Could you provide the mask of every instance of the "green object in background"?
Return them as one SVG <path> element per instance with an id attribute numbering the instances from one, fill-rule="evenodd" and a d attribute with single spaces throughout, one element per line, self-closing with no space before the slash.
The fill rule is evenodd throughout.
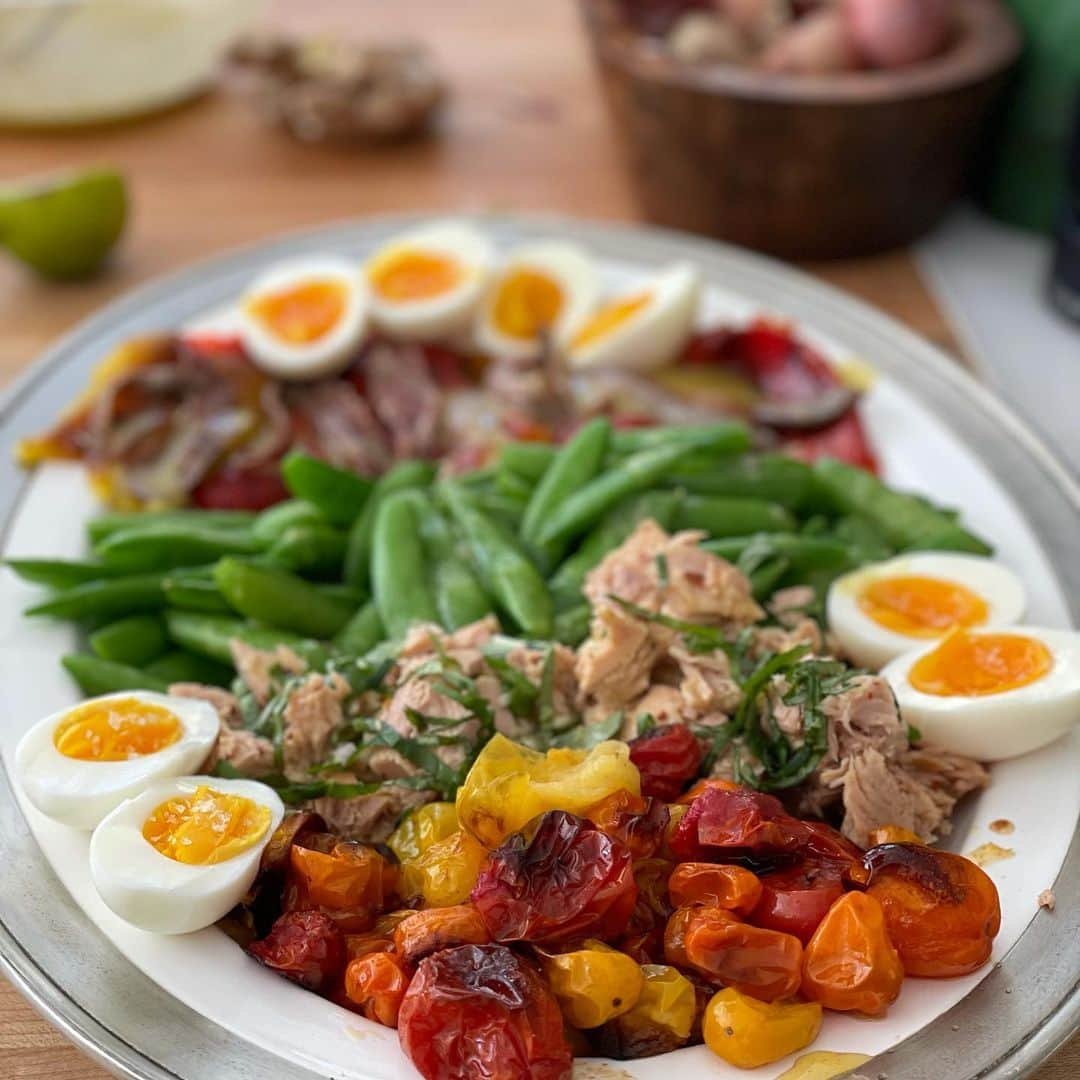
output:
<path id="1" fill-rule="evenodd" d="M 1023 28 L 1026 41 L 1024 54 L 1000 117 L 991 165 L 981 183 L 981 196 L 991 213 L 1008 222 L 1048 233 L 1055 227 L 1065 202 L 1067 141 L 1080 84 L 1080 2 L 1076 0 L 1006 0 Z"/>
<path id="2" fill-rule="evenodd" d="M 128 203 L 125 182 L 118 172 L 110 170 L 96 170 L 47 178 L 39 181 L 0 189 L 0 245 L 43 277 L 53 280 L 74 280 L 90 276 L 97 270 L 113 248 L 125 225 Z"/>

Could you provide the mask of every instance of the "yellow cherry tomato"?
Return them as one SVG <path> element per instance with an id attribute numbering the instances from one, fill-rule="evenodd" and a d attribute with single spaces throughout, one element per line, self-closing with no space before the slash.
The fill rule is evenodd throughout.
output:
<path id="1" fill-rule="evenodd" d="M 476 883 L 480 870 L 488 856 L 487 850 L 469 835 L 459 830 L 427 847 L 418 857 L 402 862 L 400 880 L 401 895 L 407 899 L 421 897 L 425 907 L 444 907 L 457 905 L 466 901 Z"/>
<path id="2" fill-rule="evenodd" d="M 636 1004 L 645 983 L 641 967 L 629 956 L 598 941 L 588 940 L 580 950 L 543 957 L 542 963 L 546 977 L 568 1023 L 579 1029 L 594 1028 L 628 1011 Z"/>
<path id="3" fill-rule="evenodd" d="M 495 848 L 510 834 L 519 830 L 532 819 L 548 810 L 563 810 L 580 815 L 609 795 L 622 789 L 640 795 L 640 776 L 630 760 L 627 744 L 615 741 L 604 741 L 589 751 L 559 748 L 540 753 L 514 743 L 497 733 L 482 750 L 457 794 L 457 814 L 461 826 L 488 848 Z"/>
<path id="4" fill-rule="evenodd" d="M 744 1068 L 755 1068 L 778 1060 L 807 1046 L 817 1037 L 822 1021 L 822 1007 L 817 1003 L 802 1003 L 764 1002 L 741 993 L 729 987 L 715 994 L 705 1009 L 703 1030 L 706 1046 L 729 1064 Z"/>
<path id="5" fill-rule="evenodd" d="M 419 857 L 433 844 L 446 838 L 459 829 L 455 805 L 449 802 L 433 802 L 417 808 L 404 818 L 388 839 L 388 845 L 402 862 Z"/>

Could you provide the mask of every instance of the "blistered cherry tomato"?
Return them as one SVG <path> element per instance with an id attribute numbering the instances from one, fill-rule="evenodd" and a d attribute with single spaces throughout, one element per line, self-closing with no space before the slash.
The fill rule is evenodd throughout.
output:
<path id="1" fill-rule="evenodd" d="M 703 755 L 699 741 L 685 724 L 659 725 L 646 734 L 636 738 L 629 743 L 631 760 L 641 774 L 641 790 L 643 795 L 669 801 L 676 799 L 682 791 L 700 772 Z"/>
<path id="2" fill-rule="evenodd" d="M 469 945 L 436 953 L 420 961 L 397 1017 L 401 1046 L 425 1080 L 569 1080 L 573 1058 L 563 1031 L 563 1019 L 557 1003 L 539 974 L 507 947 Z"/>
<path id="3" fill-rule="evenodd" d="M 635 859 L 646 859 L 655 855 L 663 843 L 670 819 L 670 813 L 667 806 L 656 798 L 639 796 L 624 790 L 613 793 L 588 810 L 585 816 L 604 832 L 625 845 Z"/>
<path id="4" fill-rule="evenodd" d="M 868 894 L 880 902 L 889 936 L 898 951 L 907 974 L 928 977 L 948 977 L 970 973 L 987 962 L 1001 921 L 998 893 L 991 879 L 971 859 L 915 844 L 888 844 L 867 850 L 864 863 L 869 873 Z"/>
<path id="5" fill-rule="evenodd" d="M 550 811 L 539 818 L 531 840 L 517 833 L 492 853 L 470 897 L 494 940 L 554 943 L 588 935 L 603 940 L 613 940 L 625 931 L 638 894 L 629 851 L 588 821 L 562 811 Z"/>
<path id="6" fill-rule="evenodd" d="M 723 791 L 730 791 L 745 790 L 742 786 L 722 778 L 708 777 L 697 781 L 686 791 L 679 796 L 675 803 L 689 805 L 700 795 L 706 791 L 714 788 Z"/>
<path id="7" fill-rule="evenodd" d="M 872 896 L 857 891 L 845 894 L 834 903 L 814 934 L 804 953 L 802 991 L 804 996 L 836 1011 L 855 1011 L 870 1015 L 882 1015 L 900 992 L 905 973 L 899 955 L 889 939 L 881 906 Z"/>
<path id="8" fill-rule="evenodd" d="M 732 987 L 720 991 L 710 1000 L 705 1012 L 703 1031 L 706 1046 L 724 1060 L 740 1068 L 756 1068 L 778 1060 L 807 1046 L 817 1037 L 822 1021 L 822 1009 L 818 1003 L 766 1003 L 741 993 Z"/>
<path id="9" fill-rule="evenodd" d="M 803 860 L 796 864 L 761 876 L 762 894 L 749 919 L 756 925 L 794 935 L 807 944 L 832 904 L 845 892 L 840 865 Z"/>
<path id="10" fill-rule="evenodd" d="M 668 886 L 672 906 L 702 905 L 720 907 L 746 916 L 753 910 L 761 897 L 762 885 L 758 878 L 750 871 L 736 866 L 687 862 L 677 866 L 669 879 Z"/>
<path id="11" fill-rule="evenodd" d="M 358 1007 L 364 1016 L 387 1027 L 396 1027 L 400 1008 L 409 984 L 409 975 L 401 957 L 385 951 L 368 953 L 350 961 L 345 971 L 344 982 L 345 995 L 349 1003 Z"/>
<path id="12" fill-rule="evenodd" d="M 922 844 L 921 838 L 910 830 L 900 826 L 892 825 L 886 825 L 868 831 L 870 847 L 893 843 L 905 843 Z"/>
<path id="13" fill-rule="evenodd" d="M 374 848 L 351 841 L 339 841 L 328 853 L 297 844 L 291 846 L 289 883 L 285 895 L 286 910 L 320 909 L 334 918 L 344 931 L 358 933 L 367 930 L 388 897 L 388 890 L 396 876 L 396 869 Z"/>
<path id="14" fill-rule="evenodd" d="M 668 923 L 665 935 L 665 951 L 668 963 L 693 970 L 715 984 L 731 986 L 760 1000 L 771 1001 L 790 996 L 799 990 L 803 952 L 801 942 L 795 937 L 744 923 L 729 911 L 716 907 L 684 907 L 676 910 Z"/>
<path id="15" fill-rule="evenodd" d="M 345 960 L 344 936 L 338 925 L 324 912 L 313 910 L 287 912 L 274 923 L 267 937 L 248 946 L 248 953 L 267 967 L 311 990 L 318 990 L 328 987 L 340 976 Z"/>
<path id="16" fill-rule="evenodd" d="M 225 468 L 212 473 L 195 488 L 192 494 L 193 504 L 206 509 L 231 509 L 259 511 L 280 502 L 290 496 L 281 478 L 278 464 L 274 462 L 268 465 L 242 469 Z"/>
<path id="17" fill-rule="evenodd" d="M 457 905 L 452 907 L 427 909 L 413 913 L 400 921 L 393 930 L 393 940 L 396 952 L 408 963 L 416 963 L 425 956 L 442 949 L 468 944 L 484 944 L 490 941 L 486 928 L 477 911 L 469 905 Z"/>
<path id="18" fill-rule="evenodd" d="M 657 857 L 636 861 L 632 869 L 637 887 L 637 898 L 626 931 L 617 941 L 618 947 L 642 964 L 662 962 L 664 957 L 664 930 L 672 909 L 668 896 L 668 882 L 673 868 L 671 863 Z"/>
<path id="19" fill-rule="evenodd" d="M 694 985 L 671 965 L 648 964 L 641 967 L 643 982 L 637 1001 L 630 1010 L 614 1018 L 592 1033 L 597 1050 L 607 1056 L 623 1060 L 642 1058 L 668 1052 L 686 1044 L 691 1034 L 697 1011 L 697 1003 Z"/>

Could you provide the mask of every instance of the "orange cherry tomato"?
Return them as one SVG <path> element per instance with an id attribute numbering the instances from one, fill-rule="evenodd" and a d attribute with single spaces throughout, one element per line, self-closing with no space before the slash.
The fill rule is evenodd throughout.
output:
<path id="1" fill-rule="evenodd" d="M 371 953 L 391 951 L 393 947 L 393 941 L 383 933 L 374 930 L 367 933 L 345 934 L 345 951 L 347 960 L 352 960 Z"/>
<path id="2" fill-rule="evenodd" d="M 668 922 L 665 934 L 665 955 L 669 964 L 694 971 L 716 984 L 732 987 L 759 1000 L 772 1001 L 792 996 L 800 987 L 803 952 L 802 943 L 793 936 L 749 925 L 730 912 L 718 907 L 684 907 L 676 910 Z"/>
<path id="3" fill-rule="evenodd" d="M 886 825 L 869 831 L 870 847 L 891 843 L 907 843 L 922 844 L 921 838 L 911 831 L 903 827 L 895 825 Z"/>
<path id="4" fill-rule="evenodd" d="M 410 982 L 410 977 L 400 957 L 388 952 L 374 952 L 351 961 L 346 968 L 344 980 L 345 994 L 349 1003 L 358 1007 L 364 1016 L 387 1027 L 396 1027 L 401 1004 Z"/>
<path id="5" fill-rule="evenodd" d="M 285 910 L 319 909 L 330 915 L 344 931 L 358 933 L 368 930 L 393 889 L 396 871 L 378 851 L 365 845 L 348 841 L 338 841 L 328 852 L 295 844 L 291 847 L 289 884 L 285 894 Z"/>
<path id="6" fill-rule="evenodd" d="M 999 898 L 992 880 L 973 862 L 965 857 L 919 845 L 902 843 L 873 847 L 865 853 L 865 865 L 870 875 L 867 893 L 880 903 L 889 936 L 898 951 L 906 974 L 927 977 L 950 977 L 970 973 L 987 962 L 1001 922 Z"/>
<path id="7" fill-rule="evenodd" d="M 741 867 L 708 863 L 686 862 L 676 867 L 668 882 L 669 895 L 673 906 L 703 905 L 723 908 L 745 916 L 755 908 L 762 894 L 762 882 L 750 871 Z"/>
<path id="8" fill-rule="evenodd" d="M 670 820 L 670 813 L 667 806 L 658 799 L 637 795 L 623 789 L 611 793 L 586 812 L 585 816 L 604 832 L 625 845 L 635 859 L 648 859 L 655 855 L 663 844 Z"/>
<path id="9" fill-rule="evenodd" d="M 439 950 L 469 944 L 487 944 L 491 939 L 477 911 L 469 905 L 458 905 L 450 907 L 421 910 L 400 921 L 393 930 L 394 951 L 409 964 L 414 964 L 424 957 Z"/>
<path id="10" fill-rule="evenodd" d="M 718 778 L 704 778 L 696 782 L 676 800 L 677 804 L 688 805 L 706 790 L 713 788 L 727 791 L 740 790 L 740 785 L 730 781 Z"/>
<path id="11" fill-rule="evenodd" d="M 899 994 L 904 976 L 904 970 L 898 953 L 889 939 L 881 906 L 873 897 L 859 892 L 848 892 L 833 904 L 806 947 L 803 962 L 802 994 L 808 998 L 836 1011 L 855 1011 L 874 1016 L 883 1014 Z"/>

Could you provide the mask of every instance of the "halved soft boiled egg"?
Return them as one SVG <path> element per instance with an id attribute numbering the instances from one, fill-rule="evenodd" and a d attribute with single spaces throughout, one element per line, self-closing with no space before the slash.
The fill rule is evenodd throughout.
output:
<path id="1" fill-rule="evenodd" d="M 146 931 L 169 934 L 187 933 L 211 925 L 226 914 L 241 899 L 257 875 L 262 853 L 284 815 L 284 806 L 274 790 L 258 781 L 192 776 L 161 781 L 116 807 L 98 826 L 91 839 L 89 856 L 91 876 L 102 899 L 117 916 Z"/>
<path id="2" fill-rule="evenodd" d="M 942 640 L 895 658 L 881 672 L 894 690 L 903 719 L 917 728 L 926 740 L 945 749 L 984 761 L 995 761 L 1027 753 L 1062 736 L 1080 720 L 1080 636 L 1076 632 L 1026 627 L 955 629 Z"/>
<path id="3" fill-rule="evenodd" d="M 211 752 L 220 731 L 220 717 L 208 702 L 144 691 L 130 691 L 102 696 L 50 715 L 31 728 L 19 742 L 15 757 L 16 771 L 27 797 L 38 810 L 65 825 L 91 830 L 114 808 L 153 781 L 198 771 Z"/>
<path id="4" fill-rule="evenodd" d="M 239 318 L 241 339 L 253 363 L 273 376 L 286 380 L 307 380 L 331 376 L 345 369 L 357 356 L 368 326 L 368 297 L 361 273 L 350 261 L 330 255 L 298 258 L 272 267 L 254 281 L 240 302 Z"/>
<path id="5" fill-rule="evenodd" d="M 443 341 L 458 339 L 469 331 L 486 286 L 493 258 L 493 249 L 487 238 L 467 224 L 451 221 L 437 222 L 408 231 L 389 240 L 365 264 L 364 275 L 370 294 L 372 320 L 387 337 L 400 340 Z"/>
<path id="6" fill-rule="evenodd" d="M 598 285 L 592 261 L 586 253 L 574 245 L 557 242 L 537 242 L 514 250 L 496 275 L 484 299 L 476 332 L 477 344 L 484 353 L 492 357 L 514 359 L 535 356 L 547 340 L 561 350 L 588 318 L 598 299 Z"/>
<path id="7" fill-rule="evenodd" d="M 1025 589 L 1016 574 L 989 559 L 976 556 L 942 552 L 916 552 L 871 565 L 837 579 L 830 588 L 827 600 L 827 622 L 845 654 L 858 666 L 877 670 L 890 660 L 930 639 L 938 639 L 955 627 L 1007 625 L 1020 621 L 1026 608 Z"/>
<path id="8" fill-rule="evenodd" d="M 656 369 L 673 361 L 684 348 L 694 329 L 700 292 L 700 275 L 692 265 L 679 263 L 662 270 L 648 282 L 600 306 L 577 330 L 569 340 L 567 350 L 569 365 L 576 368 L 610 367 L 641 371 Z"/>

